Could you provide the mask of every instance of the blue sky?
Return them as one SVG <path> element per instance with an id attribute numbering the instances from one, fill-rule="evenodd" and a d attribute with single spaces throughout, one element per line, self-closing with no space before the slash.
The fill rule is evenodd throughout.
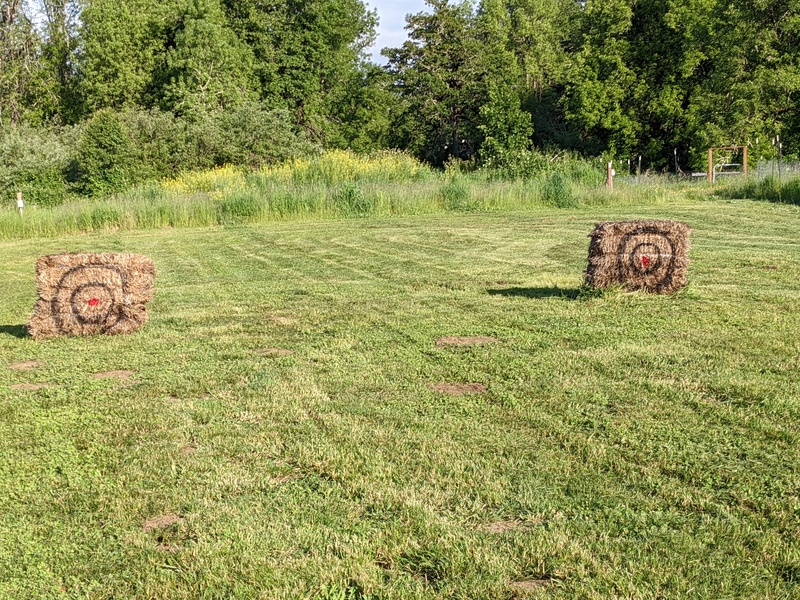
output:
<path id="1" fill-rule="evenodd" d="M 369 51 L 375 61 L 384 64 L 385 60 L 380 54 L 380 50 L 385 47 L 398 47 L 406 40 L 405 23 L 405 14 L 416 13 L 430 9 L 423 0 L 366 0 L 369 9 L 377 9 L 380 22 L 378 30 L 378 37 L 375 45 Z"/>

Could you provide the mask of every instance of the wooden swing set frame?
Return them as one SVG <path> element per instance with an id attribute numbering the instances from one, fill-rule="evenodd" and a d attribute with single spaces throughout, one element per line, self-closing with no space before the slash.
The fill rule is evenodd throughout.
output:
<path id="1" fill-rule="evenodd" d="M 746 177 L 748 173 L 748 146 L 727 146 L 723 147 L 709 148 L 708 153 L 708 164 L 707 177 L 709 183 L 714 183 L 714 164 L 713 157 L 715 151 L 726 150 L 742 150 L 742 175 Z"/>

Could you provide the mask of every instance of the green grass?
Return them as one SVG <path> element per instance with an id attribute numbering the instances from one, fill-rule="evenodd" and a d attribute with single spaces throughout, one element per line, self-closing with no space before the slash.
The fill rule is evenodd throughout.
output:
<path id="1" fill-rule="evenodd" d="M 770 176 L 760 180 L 753 178 L 734 180 L 724 186 L 717 192 L 719 196 L 729 198 L 747 198 L 787 204 L 800 205 L 800 176 L 784 174 L 782 178 Z"/>
<path id="2" fill-rule="evenodd" d="M 120 232 L 0 242 L 0 598 L 359 598 L 562 599 L 585 598 L 800 598 L 800 210 L 793 206 L 743 201 L 684 200 L 651 205 L 620 206 Z M 157 289 L 146 328 L 132 336 L 36 341 L 20 336 L 34 301 L 33 262 L 42 253 L 77 251 L 141 251 L 158 264 Z M 672 298 L 620 293 L 580 294 L 581 274 L 594 221 L 637 217 L 676 218 L 694 227 L 690 287 Z M 435 340 L 448 335 L 494 335 L 499 343 L 440 349 Z M 438 382 L 485 384 L 484 394 L 451 396 L 430 390 Z M 136 371 L 130 381 L 94 380 L 91 374 L 120 369 Z M 148 520 L 165 515 L 183 516 L 172 525 L 145 527 Z M 40 359 L 44 367 L 14 372 L 9 364 Z M 51 383 L 37 392 L 12 390 L 12 384 Z M 527 593 L 511 585 L 523 579 L 542 583 Z M 264 347 L 291 350 L 290 356 L 264 356 Z"/>
<path id="3" fill-rule="evenodd" d="M 0 241 L 37 237 L 56 237 L 67 234 L 226 225 L 275 223 L 471 212 L 504 212 L 547 207 L 570 208 L 598 206 L 637 206 L 670 203 L 685 196 L 685 187 L 654 182 L 639 186 L 622 185 L 611 193 L 598 185 L 575 181 L 559 172 L 544 173 L 533 180 L 487 180 L 483 174 L 458 175 L 431 174 L 428 180 L 403 182 L 346 181 L 325 183 L 276 181 L 259 174 L 232 174 L 230 168 L 218 179 L 209 171 L 205 189 L 176 189 L 168 184 L 149 183 L 117 195 L 98 200 L 84 199 L 49 208 L 30 206 L 21 217 L 12 206 L 0 206 Z M 690 188 L 708 194 L 707 187 Z"/>

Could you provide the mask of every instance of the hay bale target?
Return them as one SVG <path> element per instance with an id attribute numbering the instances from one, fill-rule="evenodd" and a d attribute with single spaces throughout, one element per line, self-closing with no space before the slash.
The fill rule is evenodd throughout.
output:
<path id="1" fill-rule="evenodd" d="M 589 259 L 585 279 L 587 286 L 600 289 L 622 284 L 629 290 L 641 290 L 658 294 L 674 293 L 686 285 L 689 260 L 690 236 L 691 229 L 687 224 L 665 220 L 639 220 L 635 221 L 599 223 L 590 235 Z"/>
<path id="2" fill-rule="evenodd" d="M 60 336 L 85 336 L 99 334 L 120 334 L 131 333 L 142 327 L 147 320 L 146 303 L 152 299 L 155 267 L 151 259 L 142 255 L 102 253 L 98 254 L 66 254 L 43 256 L 36 261 L 36 277 L 38 297 L 33 314 L 28 323 L 29 333 L 36 339 Z"/>

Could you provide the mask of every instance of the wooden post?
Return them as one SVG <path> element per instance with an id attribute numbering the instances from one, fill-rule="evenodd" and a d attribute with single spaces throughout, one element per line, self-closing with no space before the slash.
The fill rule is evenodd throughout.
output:
<path id="1" fill-rule="evenodd" d="M 743 176 L 747 178 L 748 172 L 748 150 L 747 146 L 743 146 Z"/>
<path id="2" fill-rule="evenodd" d="M 21 192 L 17 192 L 17 205 L 20 216 L 22 217 L 24 204 Z"/>
<path id="3" fill-rule="evenodd" d="M 606 187 L 613 190 L 613 174 L 614 176 L 613 167 L 613 161 L 607 163 L 607 174 Z"/>
<path id="4" fill-rule="evenodd" d="M 713 175 L 713 148 L 709 148 L 708 153 L 708 163 L 707 176 L 709 184 L 714 182 Z"/>

